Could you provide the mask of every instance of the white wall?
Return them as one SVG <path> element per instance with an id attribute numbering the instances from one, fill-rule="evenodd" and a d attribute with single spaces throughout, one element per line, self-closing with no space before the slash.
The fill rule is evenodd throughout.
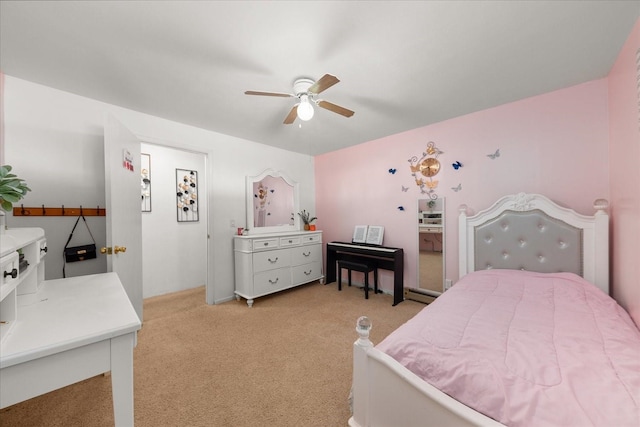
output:
<path id="1" fill-rule="evenodd" d="M 246 227 L 245 176 L 258 174 L 268 168 L 285 171 L 290 177 L 300 183 L 300 206 L 315 212 L 315 192 L 314 167 L 312 157 L 209 131 L 103 103 L 15 78 L 7 75 L 4 82 L 5 158 L 28 183 L 33 191 L 22 201 L 27 206 L 53 205 L 91 205 L 104 204 L 104 176 L 102 150 L 104 117 L 108 111 L 144 141 L 205 153 L 208 158 L 206 174 L 208 190 L 210 235 L 208 266 L 210 281 L 207 291 L 207 302 L 211 304 L 233 299 L 234 281 L 232 238 L 236 229 L 229 226 L 232 219 L 238 227 Z M 71 218 L 41 217 L 28 219 L 7 215 L 8 227 L 35 225 L 44 226 L 53 253 L 47 260 L 47 271 L 51 270 L 55 258 L 61 255 L 61 248 L 68 235 L 65 223 Z M 104 218 L 95 218 L 99 223 L 91 226 L 100 245 L 104 243 Z M 45 222 L 43 218 L 51 218 L 51 222 Z"/>
<path id="2" fill-rule="evenodd" d="M 150 154 L 151 190 L 151 212 L 142 212 L 143 252 L 143 299 L 154 296 L 205 285 L 207 278 L 207 232 L 208 212 L 206 203 L 198 203 L 198 222 L 177 222 L 176 169 L 188 169 L 198 172 L 198 197 L 205 201 L 207 192 L 206 169 L 206 155 L 152 144 L 142 143 L 140 152 Z"/>

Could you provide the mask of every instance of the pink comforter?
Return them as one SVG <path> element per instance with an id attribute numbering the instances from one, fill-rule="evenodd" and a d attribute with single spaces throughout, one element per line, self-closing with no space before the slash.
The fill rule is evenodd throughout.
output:
<path id="1" fill-rule="evenodd" d="M 376 347 L 437 388 L 474 409 L 509 426 L 640 426 L 640 332 L 628 315 L 615 301 L 577 275 L 568 273 L 546 274 L 509 270 L 487 270 L 469 274 Z"/>

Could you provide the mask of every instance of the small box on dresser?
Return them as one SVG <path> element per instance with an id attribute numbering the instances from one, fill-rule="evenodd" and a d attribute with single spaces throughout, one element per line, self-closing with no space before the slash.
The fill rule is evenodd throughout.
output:
<path id="1" fill-rule="evenodd" d="M 235 293 L 237 299 L 245 298 L 249 307 L 253 305 L 254 299 L 260 297 L 317 280 L 324 280 L 322 269 L 322 231 L 301 231 L 245 236 L 238 236 L 234 237 L 235 273 Z"/>

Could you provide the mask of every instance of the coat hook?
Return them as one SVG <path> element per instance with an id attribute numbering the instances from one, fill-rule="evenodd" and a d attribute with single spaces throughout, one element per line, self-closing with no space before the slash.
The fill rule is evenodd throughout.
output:
<path id="1" fill-rule="evenodd" d="M 81 204 L 80 207 L 80 216 L 83 216 L 83 209 Z"/>
<path id="2" fill-rule="evenodd" d="M 65 216 L 65 212 L 64 205 L 62 205 L 62 216 Z"/>
<path id="3" fill-rule="evenodd" d="M 25 205 L 21 204 L 21 213 L 22 215 L 26 215 L 25 211 L 24 206 Z"/>
<path id="4" fill-rule="evenodd" d="M 45 216 L 46 216 L 46 211 L 43 203 L 42 208 L 42 215 Z"/>

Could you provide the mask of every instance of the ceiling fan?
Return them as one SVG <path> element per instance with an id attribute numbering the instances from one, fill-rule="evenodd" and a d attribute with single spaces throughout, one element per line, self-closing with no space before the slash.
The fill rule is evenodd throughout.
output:
<path id="1" fill-rule="evenodd" d="M 300 78 L 296 80 L 293 85 L 293 93 L 264 92 L 260 91 L 245 91 L 245 95 L 251 95 L 281 97 L 294 97 L 299 99 L 299 103 L 295 104 L 283 122 L 285 124 L 292 124 L 295 120 L 296 116 L 305 121 L 310 120 L 313 116 L 314 112 L 312 103 L 318 106 L 346 117 L 352 117 L 354 112 L 348 109 L 318 98 L 317 95 L 339 82 L 340 80 L 334 76 L 326 73 L 322 78 L 314 82 L 311 78 Z"/>

